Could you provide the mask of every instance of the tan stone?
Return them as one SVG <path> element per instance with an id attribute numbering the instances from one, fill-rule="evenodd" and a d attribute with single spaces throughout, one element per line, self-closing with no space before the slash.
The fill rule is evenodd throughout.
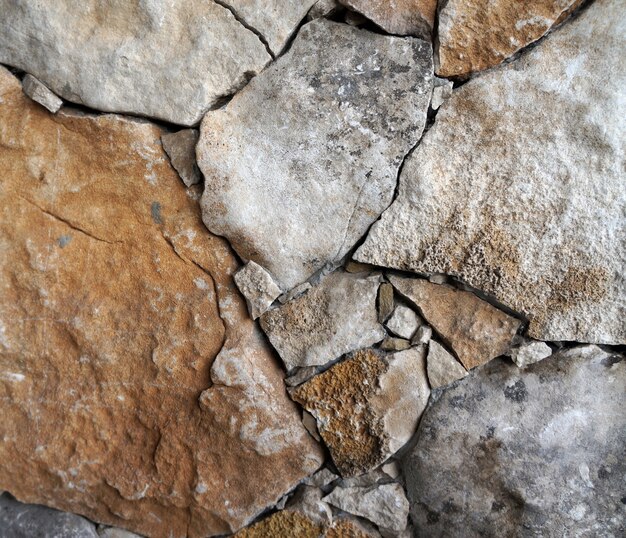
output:
<path id="1" fill-rule="evenodd" d="M 469 369 L 484 363 L 508 351 L 521 322 L 517 319 L 503 312 L 470 292 L 456 289 L 446 285 L 434 284 L 424 279 L 418 279 L 390 276 L 390 281 L 397 291 L 417 306 L 424 318 L 452 349 L 465 367 Z"/>
<path id="2" fill-rule="evenodd" d="M 197 205 L 198 188 L 185 189 L 160 146 L 160 129 L 150 123 L 111 115 L 91 116 L 66 110 L 53 116 L 23 96 L 18 80 L 0 68 L 0 367 L 1 422 L 0 427 L 0 486 L 22 501 L 44 504 L 153 537 L 201 537 L 236 531 L 320 465 L 321 454 L 300 423 L 299 413 L 284 393 L 282 374 L 231 280 L 238 265 L 227 243 L 204 230 Z"/>

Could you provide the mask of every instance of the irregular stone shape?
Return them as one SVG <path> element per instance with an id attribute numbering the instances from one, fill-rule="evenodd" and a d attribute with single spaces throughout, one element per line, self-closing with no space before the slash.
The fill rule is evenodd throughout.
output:
<path id="1" fill-rule="evenodd" d="M 164 149 L 170 159 L 172 165 L 176 170 L 186 186 L 190 186 L 201 182 L 202 178 L 196 162 L 195 153 L 195 146 L 199 137 L 198 131 L 194 129 L 186 129 L 173 133 L 166 133 L 161 136 L 161 141 Z"/>
<path id="2" fill-rule="evenodd" d="M 469 538 L 487 536 L 590 536 L 622 536 L 624 523 L 623 480 L 626 470 L 624 454 L 626 363 L 623 356 L 611 355 L 591 345 L 559 353 L 524 370 L 505 360 L 497 360 L 471 373 L 464 381 L 442 392 L 425 413 L 419 428 L 417 446 L 403 462 L 416 536 L 463 536 Z"/>
<path id="3" fill-rule="evenodd" d="M 412 344 L 427 344 L 431 340 L 432 336 L 432 328 L 427 325 L 421 325 L 417 330 L 412 340 Z"/>
<path id="4" fill-rule="evenodd" d="M 239 23 L 227 9 L 211 1 L 181 0 L 174 2 L 167 0 L 83 0 L 78 10 L 72 0 L 34 3 L 28 0 L 0 0 L 0 62 L 14 66 L 34 75 L 64 99 L 100 110 L 112 112 L 124 112 L 152 117 L 183 125 L 195 125 L 208 109 L 243 86 L 251 76 L 259 72 L 271 59 L 259 37 Z"/>
<path id="5" fill-rule="evenodd" d="M 433 389 L 448 385 L 455 381 L 467 376 L 467 372 L 460 363 L 437 342 L 432 339 L 429 344 L 427 360 L 427 370 L 428 378 L 431 389 Z"/>
<path id="6" fill-rule="evenodd" d="M 439 10 L 438 25 L 437 74 L 443 77 L 467 77 L 472 73 L 498 65 L 518 51 L 542 37 L 554 25 L 562 20 L 570 12 L 581 4 L 583 0 L 536 0 L 528 2 L 512 2 L 508 0 L 492 0 L 486 3 L 482 0 L 445 0 Z"/>
<path id="7" fill-rule="evenodd" d="M 282 289 L 289 289 L 304 281 L 328 264 L 335 266 L 392 200 L 398 170 L 404 156 L 417 141 L 424 127 L 432 82 L 431 48 L 428 43 L 415 39 L 383 36 L 319 18 L 304 26 L 288 51 L 233 98 L 226 107 L 208 113 L 202 123 L 200 141 L 197 148 L 199 165 L 205 177 L 205 189 L 202 200 L 204 220 L 210 230 L 227 238 L 243 259 L 255 261 L 268 270 Z"/>
<path id="8" fill-rule="evenodd" d="M 514 63 L 477 77 L 458 89 L 439 112 L 435 123 L 403 166 L 398 198 L 375 225 L 356 256 L 360 261 L 420 272 L 451 273 L 529 318 L 529 336 L 539 340 L 626 343 L 626 286 L 623 269 L 626 265 L 626 233 L 622 217 L 626 209 L 626 183 L 623 179 L 624 155 L 622 118 L 626 116 L 626 105 L 621 96 L 626 80 L 626 74 L 621 67 L 625 51 L 623 5 L 619 0 L 603 0 L 592 5 Z M 461 141 L 458 137 L 459 125 L 469 126 Z"/>
<path id="9" fill-rule="evenodd" d="M 301 425 L 299 413 L 284 392 L 282 373 L 260 331 L 255 327 L 231 278 L 239 265 L 225 241 L 205 231 L 197 204 L 198 190 L 185 190 L 160 146 L 160 129 L 149 123 L 111 115 L 89 116 L 66 108 L 54 116 L 25 97 L 15 76 L 0 68 L 0 249 L 0 392 L 3 419 L 0 424 L 0 487 L 23 501 L 44 504 L 153 537 L 202 537 L 234 531 L 273 503 L 321 464 L 320 450 Z"/>
<path id="10" fill-rule="evenodd" d="M 452 95 L 453 89 L 453 85 L 452 81 L 450 81 L 436 77 L 434 77 L 434 83 L 432 96 L 431 103 L 431 108 L 434 110 L 438 110 L 443 103 Z"/>
<path id="11" fill-rule="evenodd" d="M 398 305 L 394 310 L 392 315 L 386 323 L 386 327 L 393 333 L 402 338 L 409 340 L 412 338 L 421 323 L 420 317 L 410 308 L 404 305 Z"/>
<path id="12" fill-rule="evenodd" d="M 417 306 L 426 320 L 449 346 L 468 370 L 507 352 L 521 323 L 518 319 L 508 315 L 470 292 L 456 289 L 446 285 L 434 284 L 424 279 L 419 279 L 390 276 L 390 281 L 397 291 Z"/>
<path id="13" fill-rule="evenodd" d="M 294 510 L 304 514 L 313 521 L 324 525 L 332 523 L 333 516 L 331 507 L 321 498 L 325 495 L 320 488 L 305 485 L 301 485 L 297 489 L 295 493 L 287 505 L 287 509 Z"/>
<path id="14" fill-rule="evenodd" d="M 315 473 L 315 474 L 310 477 L 306 478 L 302 484 L 323 488 L 340 478 L 340 477 L 331 471 L 327 467 Z"/>
<path id="15" fill-rule="evenodd" d="M 56 113 L 61 108 L 63 101 L 36 78 L 29 74 L 26 74 L 22 81 L 22 88 L 25 94 L 33 100 L 43 106 L 52 113 Z"/>
<path id="16" fill-rule="evenodd" d="M 430 391 L 427 383 L 423 350 L 415 348 L 385 356 L 373 349 L 359 350 L 347 359 L 291 391 L 292 397 L 306 408 L 317 420 L 318 429 L 322 438 L 329 449 L 333 460 L 342 476 L 353 476 L 367 472 L 383 462 L 405 444 L 414 432 L 420 416 L 427 403 Z"/>
<path id="17" fill-rule="evenodd" d="M 533 341 L 533 342 L 526 343 L 518 347 L 513 348 L 510 352 L 511 359 L 513 360 L 518 367 L 523 368 L 531 364 L 533 364 L 548 357 L 552 354 L 552 349 L 544 342 Z"/>
<path id="18" fill-rule="evenodd" d="M 276 298 L 281 294 L 281 290 L 275 283 L 270 274 L 260 266 L 251 260 L 241 269 L 236 273 L 234 279 L 237 286 L 246 299 L 249 312 L 253 319 L 257 319 L 262 314 L 268 310 Z"/>
<path id="19" fill-rule="evenodd" d="M 407 340 L 400 338 L 390 337 L 386 337 L 383 341 L 380 346 L 381 349 L 387 351 L 401 351 L 407 349 L 411 346 L 411 342 Z"/>
<path id="20" fill-rule="evenodd" d="M 366 518 L 380 527 L 397 532 L 401 532 L 406 528 L 409 511 L 409 504 L 402 486 L 397 483 L 374 486 L 373 488 L 363 487 L 335 488 L 330 494 L 323 498 L 324 501 L 349 513 Z"/>
<path id="21" fill-rule="evenodd" d="M 378 293 L 378 320 L 382 323 L 390 317 L 394 310 L 394 295 L 393 286 L 386 282 L 380 285 Z"/>
<path id="22" fill-rule="evenodd" d="M 437 0 L 340 0 L 342 4 L 360 13 L 389 33 L 399 35 L 413 35 L 430 40 L 434 24 L 437 7 Z"/>
<path id="23" fill-rule="evenodd" d="M 44 506 L 23 504 L 13 499 L 5 493 L 0 496 L 0 537 L 8 538 L 99 538 L 94 524 L 86 519 L 74 514 L 58 511 Z"/>
<path id="24" fill-rule="evenodd" d="M 337 10 L 341 9 L 341 6 L 337 0 L 318 0 L 310 9 L 307 15 L 307 19 L 308 21 L 320 18 L 328 17 L 334 14 Z"/>
<path id="25" fill-rule="evenodd" d="M 376 295 L 381 278 L 379 274 L 367 277 L 336 271 L 326 277 L 316 286 L 303 295 L 262 315 L 260 320 L 261 326 L 288 369 L 326 364 L 353 350 L 369 346 L 382 340 L 385 335 L 384 328 L 377 322 Z"/>

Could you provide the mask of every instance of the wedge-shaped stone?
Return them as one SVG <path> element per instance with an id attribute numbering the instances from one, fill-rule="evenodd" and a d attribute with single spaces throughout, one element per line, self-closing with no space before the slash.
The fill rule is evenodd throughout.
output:
<path id="1" fill-rule="evenodd" d="M 530 319 L 529 336 L 539 340 L 626 343 L 626 284 L 623 276 L 626 265 L 626 193 L 623 120 L 626 115 L 626 102 L 622 97 L 626 81 L 624 68 L 626 21 L 621 0 L 602 0 L 593 3 L 575 19 L 562 26 L 517 61 L 476 78 L 459 88 L 440 110 L 435 123 L 406 162 L 401 175 L 398 199 L 374 226 L 355 258 L 360 261 L 412 271 L 453 274 Z M 457 136 L 462 125 L 464 137 Z"/>
<path id="2" fill-rule="evenodd" d="M 104 111 L 132 113 L 161 119 L 178 124 L 191 125 L 199 122 L 205 112 L 223 97 L 233 93 L 244 85 L 251 75 L 258 73 L 271 59 L 260 39 L 235 19 L 229 10 L 212 1 L 180 0 L 173 2 L 166 0 L 82 0 L 79 9 L 73 0 L 37 2 L 26 0 L 0 0 L 0 62 L 18 67 L 36 76 L 58 95 L 70 101 Z"/>
<path id="3" fill-rule="evenodd" d="M 202 178 L 196 163 L 195 152 L 195 148 L 199 135 L 198 131 L 194 129 L 184 129 L 174 133 L 167 133 L 162 135 L 161 142 L 165 151 L 170 159 L 172 165 L 178 173 L 181 179 L 186 186 L 190 186 L 201 182 Z"/>
<path id="4" fill-rule="evenodd" d="M 227 237 L 243 259 L 254 261 L 269 271 L 281 288 L 287 290 L 303 282 L 327 264 L 335 264 L 342 258 L 392 200 L 398 170 L 404 156 L 418 140 L 424 126 L 432 82 L 432 52 L 429 44 L 418 39 L 383 36 L 325 20 L 316 20 L 303 27 L 289 51 L 235 96 L 225 108 L 208 113 L 202 123 L 200 141 L 197 148 L 199 166 L 205 175 L 205 189 L 202 201 L 204 222 L 212 232 Z"/>
<path id="5" fill-rule="evenodd" d="M 428 378 L 431 389 L 433 389 L 448 385 L 453 382 L 466 376 L 467 372 L 463 366 L 438 342 L 431 340 L 428 347 L 427 366 L 427 370 Z"/>
<path id="6" fill-rule="evenodd" d="M 0 487 L 26 502 L 44 504 L 155 538 L 203 537 L 234 531 L 271 505 L 322 463 L 320 451 L 301 425 L 299 414 L 284 392 L 282 374 L 260 331 L 256 329 L 231 279 L 238 263 L 225 241 L 208 233 L 201 222 L 197 188 L 185 189 L 160 146 L 161 130 L 152 124 L 111 115 L 87 116 L 67 108 L 53 116 L 23 95 L 17 78 L 0 68 L 0 290 L 0 439 Z"/>

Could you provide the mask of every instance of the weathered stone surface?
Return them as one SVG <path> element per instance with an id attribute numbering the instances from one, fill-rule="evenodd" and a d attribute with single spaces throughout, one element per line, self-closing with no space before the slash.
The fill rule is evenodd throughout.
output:
<path id="1" fill-rule="evenodd" d="M 16 78 L 0 68 L 0 290 L 0 392 L 3 419 L 0 424 L 0 487 L 26 502 L 41 503 L 154 537 L 197 537 L 231 532 L 249 521 L 321 464 L 321 453 L 301 424 L 299 414 L 284 392 L 282 374 L 261 334 L 247 315 L 245 304 L 231 280 L 238 263 L 225 241 L 206 232 L 196 203 L 170 166 L 160 144 L 161 130 L 152 124 L 111 115 L 89 116 L 65 109 L 54 116 L 25 97 Z"/>
<path id="2" fill-rule="evenodd" d="M 199 137 L 199 132 L 194 129 L 184 129 L 174 133 L 166 133 L 161 136 L 161 141 L 164 149 L 170 159 L 172 165 L 176 170 L 186 186 L 190 186 L 201 182 L 202 178 L 196 162 L 195 153 L 195 146 Z"/>
<path id="3" fill-rule="evenodd" d="M 497 360 L 473 372 L 459 384 L 443 392 L 425 413 L 420 426 L 417 445 L 404 464 L 416 536 L 519 536 L 522 528 L 524 536 L 622 536 L 624 528 L 623 479 L 626 469 L 624 454 L 626 363 L 623 356 L 613 356 L 592 345 L 559 353 L 522 371 L 506 360 Z"/>
<path id="4" fill-rule="evenodd" d="M 390 276 L 390 281 L 397 291 L 417 306 L 426 320 L 452 349 L 467 369 L 471 368 L 488 361 L 508 351 L 521 322 L 517 319 L 503 312 L 470 292 L 460 290 L 446 285 L 434 284 L 424 279 L 409 278 Z"/>
<path id="5" fill-rule="evenodd" d="M 626 265 L 626 235 L 623 216 L 626 209 L 626 191 L 622 117 L 626 117 L 626 105 L 621 96 L 626 80 L 623 68 L 625 23 L 621 0 L 603 0 L 597 1 L 517 61 L 472 80 L 454 92 L 414 153 L 407 159 L 401 175 L 398 199 L 376 224 L 355 257 L 360 261 L 414 271 L 450 273 L 497 298 L 500 302 L 530 318 L 529 336 L 539 340 L 626 343 L 626 286 L 623 269 Z M 459 125 L 467 126 L 461 140 L 458 136 Z"/>
<path id="6" fill-rule="evenodd" d="M 61 108 L 63 101 L 41 82 L 36 78 L 29 74 L 26 74 L 22 81 L 22 88 L 25 94 L 33 100 L 43 106 L 52 113 L 56 113 Z"/>
<path id="7" fill-rule="evenodd" d="M 552 354 L 552 349 L 544 342 L 533 341 L 535 342 L 529 342 L 517 347 L 511 349 L 510 354 L 512 360 L 518 367 L 523 368 L 531 364 L 533 364 L 548 357 Z"/>
<path id="8" fill-rule="evenodd" d="M 382 323 L 394 312 L 394 293 L 393 286 L 386 282 L 385 282 L 380 285 L 378 293 L 378 320 Z"/>
<path id="9" fill-rule="evenodd" d="M 257 319 L 262 314 L 267 311 L 277 297 L 281 294 L 281 290 L 276 284 L 269 273 L 255 262 L 250 261 L 234 275 L 234 280 L 238 288 L 246 299 L 249 312 L 253 319 Z"/>
<path id="10" fill-rule="evenodd" d="M 367 277 L 336 271 L 326 277 L 304 295 L 266 313 L 261 316 L 261 326 L 289 370 L 295 367 L 323 365 L 353 350 L 369 346 L 382 340 L 385 335 L 384 328 L 377 322 L 376 295 L 381 278 L 379 274 Z"/>
<path id="11" fill-rule="evenodd" d="M 404 305 L 397 305 L 392 314 L 385 324 L 388 329 L 393 333 L 402 338 L 409 340 L 412 338 L 418 328 L 421 324 L 421 318 L 410 308 Z"/>
<path id="12" fill-rule="evenodd" d="M 353 476 L 367 472 L 383 462 L 405 444 L 414 432 L 420 416 L 427 403 L 430 391 L 427 383 L 423 350 L 412 348 L 408 350 L 385 356 L 371 349 L 357 351 L 350 357 L 295 389 L 291 393 L 293 398 L 304 406 L 317 420 L 319 432 L 329 449 L 334 462 L 342 476 Z"/>
<path id="13" fill-rule="evenodd" d="M 27 0 L 0 0 L 0 62 L 18 67 L 37 77 L 56 93 L 67 100 L 108 112 L 125 112 L 153 117 L 179 124 L 192 125 L 198 122 L 206 111 L 224 96 L 234 93 L 246 83 L 250 75 L 258 73 L 271 59 L 259 37 L 239 23 L 227 9 L 212 1 L 181 0 L 174 2 L 166 0 L 115 0 L 107 2 L 84 0 L 78 10 L 71 0 L 58 0 L 54 2 L 31 2 Z"/>
<path id="14" fill-rule="evenodd" d="M 202 123 L 200 142 L 197 149 L 199 165 L 205 176 L 205 189 L 202 200 L 204 222 L 211 231 L 227 238 L 243 259 L 253 260 L 268 270 L 282 289 L 289 289 L 304 281 L 326 265 L 337 264 L 391 201 L 399 168 L 404 156 L 417 141 L 424 127 L 432 82 L 431 48 L 428 43 L 415 39 L 384 36 L 320 19 L 303 26 L 288 52 L 252 81 L 222 109 L 207 113 Z"/>
<path id="15" fill-rule="evenodd" d="M 473 72 L 480 71 L 498 65 L 518 51 L 540 38 L 556 23 L 561 21 L 568 12 L 581 4 L 582 0 L 538 0 L 527 2 L 512 2 L 508 0 L 492 0 L 487 3 L 481 0 L 447 0 L 440 5 L 438 23 L 438 46 L 437 53 L 438 61 L 437 74 L 444 77 L 466 77 Z"/>
<path id="16" fill-rule="evenodd" d="M 432 339 L 429 344 L 427 360 L 427 370 L 428 378 L 431 389 L 433 389 L 445 386 L 466 376 L 467 372 L 460 363 L 437 342 Z"/>

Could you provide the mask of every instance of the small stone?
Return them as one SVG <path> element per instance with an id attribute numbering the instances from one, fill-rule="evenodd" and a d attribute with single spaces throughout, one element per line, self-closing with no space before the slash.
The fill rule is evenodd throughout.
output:
<path id="1" fill-rule="evenodd" d="M 426 344 L 429 342 L 432 337 L 432 328 L 426 324 L 419 326 L 416 332 L 414 337 L 411 342 L 413 345 Z"/>
<path id="2" fill-rule="evenodd" d="M 376 270 L 376 267 L 369 264 L 362 263 L 350 260 L 345 264 L 345 270 L 350 273 L 372 272 Z"/>
<path id="3" fill-rule="evenodd" d="M 401 469 L 399 463 L 394 460 L 381 466 L 382 471 L 390 477 L 394 479 L 398 478 L 401 473 Z"/>
<path id="4" fill-rule="evenodd" d="M 433 389 L 448 385 L 468 375 L 468 373 L 462 365 L 442 346 L 434 340 L 430 340 L 427 359 L 427 368 L 428 378 L 431 389 Z"/>
<path id="5" fill-rule="evenodd" d="M 272 538 L 293 536 L 299 538 L 320 538 L 323 534 L 324 529 L 323 525 L 314 521 L 301 512 L 288 510 L 283 510 L 274 513 L 248 527 L 242 529 L 233 536 L 236 538 Z"/>
<path id="6" fill-rule="evenodd" d="M 43 106 L 52 113 L 56 113 L 60 109 L 63 104 L 63 101 L 40 81 L 30 74 L 26 74 L 23 79 L 22 84 L 22 88 L 25 94 L 33 100 Z"/>
<path id="7" fill-rule="evenodd" d="M 445 79 L 434 77 L 434 81 L 433 92 L 431 102 L 431 109 L 436 110 L 452 95 L 453 89 L 453 82 Z M 429 279 L 432 283 L 436 280 L 440 280 L 433 275 Z M 436 275 L 436 277 L 444 276 L 444 282 L 435 282 L 438 283 L 445 283 L 445 275 Z"/>
<path id="8" fill-rule="evenodd" d="M 448 276 L 444 274 L 439 273 L 435 273 L 428 276 L 428 281 L 437 284 L 447 284 L 449 281 Z"/>
<path id="9" fill-rule="evenodd" d="M 174 133 L 166 133 L 161 136 L 162 145 L 170 160 L 172 165 L 178 173 L 184 184 L 188 187 L 201 182 L 202 178 L 196 162 L 195 151 L 195 146 L 199 137 L 198 131 L 194 129 L 185 129 Z"/>
<path id="10" fill-rule="evenodd" d="M 320 18 L 327 18 L 332 15 L 338 10 L 341 9 L 341 6 L 337 0 L 318 0 L 310 9 L 307 15 L 307 20 L 309 21 Z"/>
<path id="11" fill-rule="evenodd" d="M 281 304 L 284 304 L 289 301 L 305 293 L 312 287 L 309 282 L 305 282 L 298 285 L 293 288 L 288 292 L 280 296 L 278 299 Z"/>
<path id="12" fill-rule="evenodd" d="M 387 321 L 385 325 L 391 332 L 399 336 L 408 340 L 411 339 L 422 322 L 421 318 L 410 308 L 404 305 L 398 305 L 394 310 L 392 316 Z"/>
<path id="13" fill-rule="evenodd" d="M 511 358 L 519 368 L 524 368 L 531 364 L 533 364 L 552 355 L 552 349 L 545 342 L 535 341 L 531 341 L 518 347 L 511 349 L 510 354 Z"/>
<path id="14" fill-rule="evenodd" d="M 316 419 L 309 413 L 305 410 L 303 410 L 302 415 L 302 422 L 304 426 L 314 439 L 315 439 L 319 442 L 322 440 L 317 429 Z"/>
<path id="15" fill-rule="evenodd" d="M 262 267 L 257 264 L 253 261 L 249 261 L 246 265 L 235 274 L 234 280 L 238 288 L 245 297 L 249 312 L 252 318 L 256 319 L 270 308 L 274 301 L 281 293 L 281 291 L 274 281 L 271 275 Z"/>
<path id="16" fill-rule="evenodd" d="M 342 478 L 338 484 L 341 488 L 360 487 L 370 487 L 378 484 L 384 481 L 388 481 L 387 475 L 382 470 L 380 466 L 364 474 L 358 475 L 358 476 Z"/>
<path id="17" fill-rule="evenodd" d="M 98 534 L 100 538 L 142 538 L 141 536 L 132 532 L 122 529 L 114 527 L 108 527 L 100 526 L 97 530 Z M 74 538 L 83 538 L 82 535 Z"/>
<path id="18" fill-rule="evenodd" d="M 347 10 L 344 15 L 344 22 L 350 26 L 359 27 L 364 25 L 368 23 L 368 19 L 361 14 L 353 11 Z"/>
<path id="19" fill-rule="evenodd" d="M 304 484 L 316 487 L 323 488 L 340 478 L 340 477 L 331 471 L 327 467 L 315 473 L 315 474 L 310 477 L 306 478 L 303 482 Z"/>
<path id="20" fill-rule="evenodd" d="M 406 528 L 409 511 L 409 504 L 402 486 L 396 483 L 375 486 L 371 488 L 365 487 L 336 488 L 329 494 L 323 500 L 344 511 L 367 519 L 380 527 L 397 532 L 401 532 Z"/>
<path id="21" fill-rule="evenodd" d="M 385 281 L 379 288 L 378 293 L 378 319 L 380 323 L 384 323 L 394 311 L 394 293 L 393 286 Z"/>
<path id="22" fill-rule="evenodd" d="M 400 351 L 408 349 L 411 345 L 410 341 L 405 339 L 392 337 L 386 337 L 381 344 L 380 349 L 387 351 Z"/>

